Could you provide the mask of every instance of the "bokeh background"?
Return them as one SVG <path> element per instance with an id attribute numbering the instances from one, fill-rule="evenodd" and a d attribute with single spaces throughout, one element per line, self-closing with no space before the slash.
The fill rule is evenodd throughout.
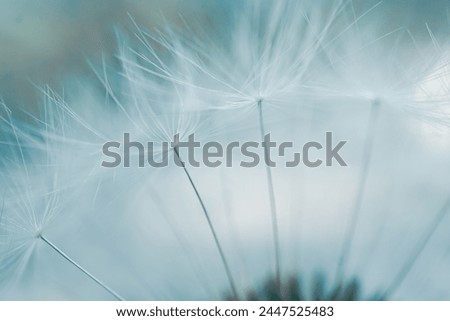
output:
<path id="1" fill-rule="evenodd" d="M 229 293 L 227 281 L 191 187 L 179 168 L 173 167 L 144 176 L 139 170 L 127 172 L 125 181 L 107 176 L 94 187 L 61 197 L 69 206 L 46 235 L 89 270 L 127 299 L 143 300 L 196 299 L 225 299 Z M 185 26 L 192 23 L 214 38 L 216 32 L 226 34 L 232 17 L 240 12 L 242 4 L 238 1 L 126 0 L 77 1 L 73 0 L 0 0 L 0 94 L 6 105 L 20 119 L 33 123 L 22 111 L 38 114 L 44 99 L 39 87 L 48 86 L 68 99 L 75 112 L 95 105 L 98 101 L 73 89 L 74 80 L 98 88 L 100 97 L 104 92 L 92 66 L 120 66 L 117 57 L 122 33 L 129 35 L 129 43 L 138 42 L 133 36 L 137 26 L 150 31 L 163 31 L 169 27 L 177 29 L 189 39 L 193 30 Z M 426 239 L 431 226 L 433 233 L 402 285 L 390 299 L 450 300 L 450 214 L 433 228 L 434 218 L 450 194 L 449 184 L 450 138 L 448 128 L 384 108 L 379 117 L 363 206 L 345 276 L 359 279 L 361 300 L 384 291 Z M 311 140 L 324 141 L 324 132 L 332 130 L 337 140 L 350 140 L 343 157 L 351 165 L 345 168 L 295 169 L 275 168 L 273 172 L 280 222 L 283 273 L 301 278 L 306 292 L 313 293 L 315 288 L 311 280 L 323 280 L 325 289 L 331 289 L 349 214 L 357 192 L 368 121 L 367 104 L 359 102 L 344 102 L 345 109 L 332 108 L 339 103 L 329 100 L 312 109 L 294 115 L 275 110 L 266 112 L 267 127 L 279 141 L 303 142 Z M 261 289 L 273 270 L 270 218 L 264 167 L 245 169 L 240 167 L 212 169 L 202 167 L 190 169 L 212 216 L 235 278 L 242 292 Z M 111 296 L 43 244 L 38 244 L 26 263 L 13 271 L 0 270 L 0 275 L 6 278 L 0 287 L 0 299 L 109 300 Z M 416 47 L 438 46 L 445 52 L 450 39 L 449 0 L 389 0 L 381 3 L 370 15 L 370 23 L 385 32 L 401 27 L 413 34 Z M 225 142 L 232 140 L 259 140 L 257 123 L 244 119 L 236 123 L 236 128 L 216 139 Z M 349 15 L 360 16 L 379 1 L 358 0 L 345 7 Z M 427 82 L 431 92 L 443 97 L 449 89 L 441 82 Z M 73 174 L 59 178 L 64 183 L 77 179 Z M 228 117 L 233 120 L 236 116 L 227 112 L 218 123 Z M 448 81 L 449 66 L 441 72 Z M 140 181 L 131 187 L 129 183 L 132 179 Z M 7 150 L 2 157 L 9 158 Z"/>

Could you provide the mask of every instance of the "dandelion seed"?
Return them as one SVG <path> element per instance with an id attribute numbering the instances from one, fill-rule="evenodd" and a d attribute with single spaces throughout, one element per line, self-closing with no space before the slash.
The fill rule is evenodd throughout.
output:
<path id="1" fill-rule="evenodd" d="M 213 137 L 220 132 L 220 128 L 210 128 L 206 126 L 209 122 L 207 118 L 198 112 L 205 103 L 197 97 L 196 89 L 184 88 L 169 78 L 164 84 L 159 84 L 154 74 L 158 72 L 164 72 L 168 68 L 166 64 L 146 42 L 145 47 L 157 62 L 151 61 L 143 54 L 132 49 L 128 52 L 122 51 L 121 56 L 124 71 L 123 76 L 132 95 L 131 100 L 124 104 L 127 108 L 125 112 L 142 130 L 142 137 L 154 143 L 172 142 L 176 137 L 179 141 L 185 140 L 190 134 L 196 133 L 200 136 Z M 238 297 L 237 289 L 225 254 L 209 213 L 194 181 L 183 161 L 178 146 L 174 145 L 171 150 L 174 154 L 176 163 L 180 164 L 198 200 L 210 231 L 224 268 L 229 284 L 234 296 Z M 148 68 L 142 63 L 136 62 L 136 59 L 147 62 Z M 155 96 L 155 92 L 161 95 Z"/>
<path id="2" fill-rule="evenodd" d="M 9 148 L 10 159 L 3 165 L 9 168 L 11 175 L 1 174 L 2 182 L 6 182 L 7 194 L 6 198 L 8 202 L 7 206 L 2 208 L 0 223 L 0 238 L 3 244 L 0 254 L 0 266 L 4 266 L 4 271 L 13 271 L 14 266 L 19 265 L 24 269 L 37 241 L 41 241 L 58 253 L 59 255 L 78 269 L 117 299 L 122 301 L 123 298 L 75 261 L 46 237 L 44 233 L 55 221 L 57 217 L 64 211 L 65 201 L 61 198 L 69 192 L 68 188 L 61 186 L 61 176 L 62 164 L 55 164 L 51 158 L 51 153 L 43 156 L 36 150 L 28 150 L 26 155 L 22 142 L 30 139 L 26 133 L 19 130 L 13 122 L 10 113 L 7 118 L 1 118 L 10 128 L 16 144 Z M 32 165 L 27 165 L 28 157 L 34 160 Z M 44 159 L 45 163 L 39 164 L 40 159 Z"/>
<path id="3" fill-rule="evenodd" d="M 370 162 L 372 157 L 375 134 L 380 113 L 387 108 L 395 109 L 417 117 L 422 121 L 429 121 L 442 122 L 442 117 L 433 117 L 433 111 L 439 106 L 439 102 L 435 101 L 417 99 L 414 92 L 426 74 L 434 68 L 432 62 L 440 55 L 436 50 L 419 50 L 413 36 L 406 30 L 400 28 L 387 33 L 377 33 L 370 22 L 363 25 L 359 18 L 352 17 L 349 28 L 339 35 L 339 41 L 326 48 L 329 65 L 333 68 L 335 76 L 329 88 L 325 84 L 322 89 L 325 97 L 333 97 L 333 99 L 344 99 L 342 103 L 348 102 L 353 103 L 357 101 L 369 106 L 369 118 L 363 151 L 358 183 L 339 258 L 336 270 L 336 276 L 338 280 L 344 277 L 344 273 L 357 228 L 370 174 Z M 417 54 L 411 56 L 411 50 Z M 371 36 L 365 39 L 366 34 Z"/>
<path id="4" fill-rule="evenodd" d="M 146 36 L 167 50 L 171 56 L 178 61 L 182 61 L 182 66 L 179 70 L 158 64 L 157 70 L 152 73 L 179 86 L 191 88 L 200 93 L 211 109 L 228 110 L 235 110 L 244 116 L 254 111 L 258 114 L 256 121 L 263 139 L 265 133 L 264 108 L 284 108 L 288 105 L 300 103 L 306 107 L 310 89 L 311 67 L 332 23 L 345 6 L 340 1 L 327 10 L 321 5 L 310 6 L 304 2 L 289 1 L 281 3 L 275 2 L 266 3 L 256 2 L 249 2 L 242 5 L 241 12 L 236 19 L 230 19 L 233 30 L 229 39 L 222 38 L 215 33 L 215 38 L 207 41 L 196 39 L 187 41 L 174 32 L 168 32 L 169 36 L 156 37 L 146 33 L 141 36 L 143 40 Z M 281 271 L 280 242 L 275 192 L 271 168 L 266 165 L 267 190 L 271 216 L 276 279 L 280 279 Z M 268 149 L 265 148 L 263 159 L 268 162 Z M 202 34 L 202 29 L 194 32 Z"/>

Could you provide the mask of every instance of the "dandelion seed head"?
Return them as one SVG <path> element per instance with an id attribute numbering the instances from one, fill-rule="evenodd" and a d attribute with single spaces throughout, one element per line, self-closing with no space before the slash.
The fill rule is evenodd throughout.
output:
<path id="1" fill-rule="evenodd" d="M 271 2 L 249 1 L 239 5 L 238 15 L 230 16 L 228 20 L 229 29 L 226 36 L 219 32 L 213 36 L 195 29 L 202 37 L 196 38 L 191 34 L 189 40 L 174 32 L 163 38 L 151 38 L 166 49 L 173 59 L 181 62 L 175 67 L 184 66 L 178 70 L 164 64 L 155 74 L 178 85 L 195 88 L 210 108 L 225 109 L 238 109 L 245 110 L 255 108 L 255 104 L 262 96 L 268 104 L 275 107 L 283 106 L 289 103 L 303 91 L 309 91 L 308 83 L 313 71 L 312 65 L 328 30 L 343 6 L 341 0 L 330 7 L 329 3 L 322 2 L 311 5 L 303 1 Z"/>
<path id="2" fill-rule="evenodd" d="M 230 275 L 236 278 L 240 295 L 250 288 L 262 298 L 279 297 L 285 294 L 274 291 L 280 279 L 269 277 L 265 289 L 255 285 L 272 273 L 277 254 L 268 235 L 275 225 L 280 227 L 282 276 L 291 269 L 301 276 L 312 274 L 322 267 L 330 281 L 343 231 L 341 207 L 347 209 L 353 197 L 350 185 L 354 175 L 342 170 L 299 172 L 303 176 L 290 187 L 284 183 L 294 176 L 280 168 L 273 169 L 272 202 L 279 225 L 268 214 L 266 168 L 234 169 L 229 184 L 225 183 L 228 173 L 217 179 L 213 170 L 169 169 L 158 178 L 154 169 L 139 170 L 119 168 L 104 170 L 102 148 L 107 141 L 122 142 L 128 132 L 132 141 L 155 144 L 156 154 L 162 152 L 161 144 L 174 140 L 173 150 L 194 133 L 199 141 L 236 134 L 235 128 L 244 129 L 245 118 L 259 108 L 261 133 L 265 131 L 262 110 L 268 110 L 266 120 L 276 116 L 281 109 L 300 111 L 327 103 L 340 121 L 333 123 L 312 109 L 309 124 L 282 123 L 290 141 L 316 134 L 322 125 L 353 128 L 349 123 L 358 123 L 344 111 L 346 106 L 407 112 L 417 117 L 425 132 L 440 125 L 448 125 L 448 56 L 431 35 L 429 43 L 420 43 L 404 28 L 380 32 L 376 4 L 357 16 L 351 1 L 290 1 L 251 1 L 229 4 L 231 10 L 207 26 L 196 26 L 194 19 L 185 22 L 188 32 L 184 33 L 168 28 L 162 32 L 134 26 L 134 40 L 119 32 L 117 36 L 119 46 L 112 64 L 106 59 L 90 63 L 97 80 L 90 82 L 76 75 L 60 94 L 47 87 L 41 88 L 43 102 L 38 115 L 29 115 L 30 123 L 16 121 L 11 110 L 4 108 L 0 113 L 1 122 L 9 129 L 0 134 L 2 157 L 0 161 L 0 200 L 4 200 L 0 213 L 0 269 L 4 278 L 24 271 L 36 247 L 50 233 L 67 234 L 63 224 L 69 225 L 74 216 L 83 222 L 83 238 L 74 250 L 76 254 L 98 258 L 93 251 L 99 251 L 97 267 L 110 266 L 109 257 L 116 257 L 123 287 L 138 298 L 152 291 L 156 298 L 217 298 L 226 283 L 210 231 L 217 231 L 216 245 L 223 245 L 223 261 L 230 262 Z M 412 226 L 404 226 L 412 219 L 395 212 L 420 204 L 399 197 L 400 205 L 384 202 L 385 218 L 373 217 L 362 211 L 363 229 L 359 221 L 344 277 L 325 289 L 323 278 L 312 284 L 306 297 L 316 299 L 329 298 L 334 289 L 342 290 L 346 298 L 361 298 L 358 281 L 344 282 L 347 275 L 367 276 L 361 279 L 370 292 L 388 283 L 388 278 L 403 260 L 399 253 L 415 246 L 405 237 L 406 247 L 382 248 Z M 372 213 L 369 201 L 392 183 L 367 165 L 367 190 L 363 202 L 364 211 Z M 298 296 L 296 280 L 286 280 L 281 291 Z M 376 139 L 389 138 L 390 130 L 375 134 L 375 121 L 370 120 L 368 130 Z M 402 186 L 387 191 L 393 198 L 414 188 Z M 430 134 L 417 133 L 421 138 L 436 139 L 436 133 L 430 130 Z M 372 155 L 371 148 L 363 153 L 368 165 Z M 398 177 L 399 186 L 406 182 L 403 171 Z M 140 278 L 136 289 L 127 279 Z M 356 136 L 349 136 L 354 143 L 364 136 L 358 132 Z M 289 196 L 299 208 L 288 208 Z M 371 254 L 370 248 L 377 248 L 383 255 Z M 400 134 L 392 145 L 408 136 Z M 123 155 L 125 150 L 122 143 L 117 152 Z M 134 148 L 131 157 L 138 157 L 138 150 Z M 448 132 L 441 143 L 448 144 Z M 374 169 L 384 171 L 384 163 Z M 356 261 L 364 261 L 365 265 L 356 266 Z M 376 230 L 372 223 L 383 225 Z M 202 207 L 207 219 L 199 213 Z"/>

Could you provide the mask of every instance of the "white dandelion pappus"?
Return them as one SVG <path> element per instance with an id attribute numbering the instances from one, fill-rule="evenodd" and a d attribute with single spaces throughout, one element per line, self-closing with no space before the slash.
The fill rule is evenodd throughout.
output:
<path id="1" fill-rule="evenodd" d="M 446 120 L 439 111 L 441 105 L 448 100 L 448 96 L 433 97 L 429 94 L 425 94 L 418 100 L 417 88 L 422 86 L 423 80 L 430 72 L 439 78 L 443 74 L 434 72 L 436 66 L 435 62 L 440 60 L 441 53 L 436 47 L 431 32 L 428 44 L 418 44 L 411 33 L 402 27 L 387 33 L 378 31 L 374 23 L 370 23 L 370 17 L 366 17 L 367 21 L 352 17 L 349 24 L 350 28 L 338 36 L 339 41 L 335 41 L 326 49 L 328 60 L 324 65 L 332 67 L 333 72 L 326 86 L 326 78 L 322 88 L 325 99 L 330 98 L 331 103 L 350 104 L 359 104 L 369 106 L 368 124 L 364 141 L 364 146 L 357 190 L 343 242 L 336 272 L 337 280 L 344 278 L 344 273 L 354 240 L 367 185 L 374 143 L 381 110 L 390 110 L 414 116 L 421 122 L 441 123 Z M 392 295 L 406 276 L 405 268 L 401 268 L 401 277 L 396 278 L 385 294 Z M 413 260 L 407 260 L 407 264 L 414 264 Z M 437 218 L 444 218 L 438 213 Z"/>
<path id="2" fill-rule="evenodd" d="M 55 225 L 62 224 L 57 222 L 59 216 L 67 212 L 70 201 L 70 195 L 76 194 L 76 189 L 69 185 L 65 185 L 72 175 L 69 169 L 64 167 L 68 164 L 61 161 L 60 155 L 50 148 L 44 149 L 34 146 L 39 144 L 39 137 L 34 137 L 29 125 L 24 125 L 20 129 L 12 119 L 10 111 L 5 107 L 8 116 L 0 119 L 10 131 L 7 135 L 13 139 L 9 141 L 8 156 L 1 168 L 8 168 L 8 174 L 2 170 L 1 177 L 4 184 L 4 204 L 0 224 L 2 242 L 0 260 L 0 264 L 5 272 L 16 275 L 16 279 L 20 279 L 28 267 L 30 258 L 39 242 L 43 242 L 68 262 L 74 266 L 118 300 L 123 300 L 123 298 L 69 256 L 47 237 L 47 232 Z M 43 145 L 49 147 L 44 135 Z M 49 129 L 41 126 L 41 130 L 45 133 Z"/>
<path id="3" fill-rule="evenodd" d="M 201 141 L 207 138 L 212 139 L 222 132 L 223 128 L 211 125 L 211 112 L 205 111 L 205 100 L 199 96 L 199 90 L 193 87 L 182 86 L 170 77 L 161 77 L 160 75 L 168 72 L 169 68 L 184 70 L 183 60 L 177 59 L 167 61 L 161 57 L 145 39 L 141 37 L 143 50 L 137 50 L 132 47 L 126 47 L 126 41 L 119 57 L 122 64 L 122 75 L 127 94 L 123 96 L 124 102 L 119 104 L 125 106 L 123 112 L 142 130 L 139 141 L 150 142 L 154 145 L 159 145 L 159 149 L 151 151 L 152 156 L 163 151 L 162 144 L 170 142 L 174 144 L 168 150 L 174 157 L 175 161 L 183 170 L 200 205 L 224 268 L 233 296 L 238 297 L 236 286 L 229 264 L 214 225 L 213 221 L 197 186 L 180 153 L 179 142 L 188 140 L 189 136 L 195 134 L 196 141 Z M 161 157 L 167 157 L 167 153 Z"/>
<path id="4" fill-rule="evenodd" d="M 230 19 L 231 29 L 228 36 L 217 32 L 207 37 L 202 31 L 194 30 L 191 34 L 198 32 L 204 37 L 184 39 L 172 32 L 167 36 L 156 37 L 145 34 L 168 50 L 171 55 L 184 61 L 185 68 L 178 70 L 161 70 L 159 76 L 186 87 L 192 87 L 200 91 L 212 108 L 227 110 L 235 110 L 244 115 L 257 111 L 258 126 L 262 140 L 266 132 L 264 117 L 264 108 L 284 108 L 299 104 L 305 107 L 311 98 L 311 81 L 313 71 L 311 67 L 333 22 L 345 6 L 340 0 L 329 7 L 329 3 L 309 3 L 305 1 L 270 2 L 250 1 L 238 6 L 236 15 Z M 280 282 L 280 250 L 277 208 L 271 167 L 266 166 L 267 188 L 271 215 L 276 279 Z M 264 159 L 267 164 L 268 152 L 267 146 L 264 151 Z"/>
<path id="5" fill-rule="evenodd" d="M 434 147 L 441 150 L 449 148 L 447 137 L 448 136 L 450 120 L 450 50 L 442 48 L 437 43 L 436 46 L 442 54 L 435 64 L 433 68 L 428 71 L 421 81 L 416 87 L 416 100 L 420 102 L 427 102 L 435 106 L 426 113 L 427 120 L 421 123 L 421 130 Z"/>

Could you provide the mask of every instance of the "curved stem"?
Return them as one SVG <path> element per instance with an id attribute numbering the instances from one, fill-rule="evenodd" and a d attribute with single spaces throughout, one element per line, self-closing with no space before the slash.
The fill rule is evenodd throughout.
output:
<path id="1" fill-rule="evenodd" d="M 183 169 L 193 189 L 200 204 L 208 224 L 208 226 L 214 239 L 217 248 L 223 264 L 230 286 L 232 292 L 235 299 L 238 299 L 238 295 L 236 286 L 230 269 L 224 253 L 210 217 L 205 205 L 196 186 L 179 154 L 178 147 L 175 147 L 174 150 L 175 154 L 178 159 L 179 163 Z"/>
<path id="2" fill-rule="evenodd" d="M 92 280 L 99 285 L 113 296 L 118 300 L 121 301 L 125 301 L 125 299 L 118 294 L 117 293 L 94 276 L 84 268 L 77 263 L 72 259 L 65 253 L 45 237 L 43 235 L 39 235 L 39 237 L 42 241 L 48 245 L 66 260 L 77 268 Z"/>

